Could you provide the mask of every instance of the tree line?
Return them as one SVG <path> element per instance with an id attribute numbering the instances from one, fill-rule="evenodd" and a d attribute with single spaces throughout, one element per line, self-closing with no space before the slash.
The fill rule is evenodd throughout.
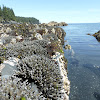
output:
<path id="1" fill-rule="evenodd" d="M 35 19 L 37 18 L 29 17 L 22 17 L 16 16 L 16 20 L 17 22 L 21 22 L 24 23 L 25 22 L 33 24 L 39 24 L 39 20 Z"/>
<path id="2" fill-rule="evenodd" d="M 3 8 L 0 7 L 0 18 L 5 21 L 10 21 L 11 20 L 15 21 L 16 19 L 13 9 L 9 8 L 5 6 L 1 7 Z"/>
<path id="3" fill-rule="evenodd" d="M 0 22 L 14 21 L 24 23 L 24 22 L 28 23 L 39 24 L 39 20 L 35 19 L 37 18 L 31 17 L 25 17 L 15 16 L 15 14 L 12 8 L 10 8 L 5 6 L 1 7 L 0 5 Z"/>

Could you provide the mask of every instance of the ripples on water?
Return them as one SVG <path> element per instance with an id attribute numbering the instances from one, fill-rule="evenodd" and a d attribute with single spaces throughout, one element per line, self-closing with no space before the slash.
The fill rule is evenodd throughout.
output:
<path id="1" fill-rule="evenodd" d="M 64 48 L 65 56 L 68 61 L 68 75 L 69 79 L 71 82 L 71 87 L 70 100 L 100 100 L 100 43 L 92 36 L 87 35 L 87 33 L 93 34 L 99 30 L 100 30 L 100 23 L 92 23 L 90 24 L 70 24 L 66 27 L 62 27 L 66 32 L 65 40 L 67 40 L 68 41 L 64 44 L 69 44 L 73 47 L 72 48 L 71 50 L 65 50 Z"/>

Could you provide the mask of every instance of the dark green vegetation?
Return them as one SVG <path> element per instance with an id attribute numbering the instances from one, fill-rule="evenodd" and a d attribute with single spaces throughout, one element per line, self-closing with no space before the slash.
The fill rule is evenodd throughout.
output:
<path id="1" fill-rule="evenodd" d="M 25 22 L 33 24 L 39 24 L 39 20 L 35 19 L 37 18 L 29 17 L 22 17 L 16 16 L 16 20 L 17 22 L 21 22 L 24 23 Z"/>
<path id="2" fill-rule="evenodd" d="M 5 20 L 3 21 L 8 21 L 12 20 L 15 21 L 16 19 L 13 9 L 9 8 L 5 6 L 1 7 L 3 8 L 0 7 L 0 21 Z"/>
<path id="3" fill-rule="evenodd" d="M 24 23 L 24 22 L 34 24 L 39 24 L 39 20 L 35 19 L 37 18 L 29 17 L 23 17 L 15 16 L 15 14 L 12 8 L 11 8 L 4 6 L 2 7 L 0 7 L 0 22 L 4 22 L 13 21 Z"/>

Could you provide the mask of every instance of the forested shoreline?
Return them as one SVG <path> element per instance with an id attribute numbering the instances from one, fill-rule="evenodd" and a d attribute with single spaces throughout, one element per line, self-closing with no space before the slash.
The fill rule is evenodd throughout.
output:
<path id="1" fill-rule="evenodd" d="M 10 8 L 5 6 L 1 7 L 0 5 L 0 22 L 3 22 L 14 21 L 22 23 L 26 22 L 27 23 L 35 24 L 39 24 L 39 20 L 33 17 L 25 17 L 15 16 L 15 14 L 12 8 Z"/>

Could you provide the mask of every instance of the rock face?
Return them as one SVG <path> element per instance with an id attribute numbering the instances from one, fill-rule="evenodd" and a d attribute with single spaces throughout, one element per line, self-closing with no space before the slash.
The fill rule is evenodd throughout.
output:
<path id="1" fill-rule="evenodd" d="M 67 63 L 64 57 L 64 53 L 63 51 L 62 44 L 64 44 L 64 38 L 65 34 L 66 34 L 62 28 L 52 26 L 47 26 L 44 24 L 35 25 L 29 24 L 16 24 L 12 25 L 2 25 L 3 29 L 7 29 L 9 27 L 8 29 L 10 29 L 12 30 L 6 33 L 2 33 L 0 38 L 5 42 L 1 41 L 1 45 L 4 45 L 0 47 L 0 71 L 1 75 L 0 90 L 0 100 L 24 100 L 22 99 L 31 100 L 69 100 L 70 84 L 70 83 L 67 76 Z"/>
<path id="2" fill-rule="evenodd" d="M 17 66 L 16 66 L 18 62 L 19 59 L 17 58 L 9 58 L 8 60 L 4 61 L 5 62 L 1 65 L 4 66 L 3 70 L 1 72 L 2 78 L 7 78 L 13 74 L 15 69 L 16 70 L 17 70 Z"/>
<path id="3" fill-rule="evenodd" d="M 98 33 L 93 34 L 94 37 L 99 41 L 100 41 L 100 31 L 96 32 Z"/>
<path id="4" fill-rule="evenodd" d="M 64 22 L 57 23 L 57 22 L 52 21 L 50 22 L 46 25 L 51 26 L 67 26 L 68 24 Z"/>

